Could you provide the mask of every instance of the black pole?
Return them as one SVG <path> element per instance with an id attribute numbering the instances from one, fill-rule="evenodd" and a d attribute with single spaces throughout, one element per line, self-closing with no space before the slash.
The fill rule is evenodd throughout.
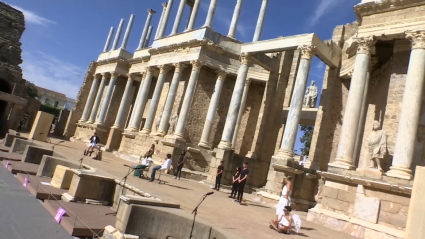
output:
<path id="1" fill-rule="evenodd" d="M 194 217 L 191 230 L 190 234 L 189 239 L 192 239 L 193 235 L 193 231 L 194 227 L 197 214 L 198 209 L 201 204 L 206 198 L 208 196 L 213 194 L 215 192 L 210 192 L 204 195 L 203 196 L 198 204 L 192 212 L 193 215 L 194 213 Z"/>
<path id="2" fill-rule="evenodd" d="M 116 212 L 112 213 L 108 213 L 104 215 L 112 215 L 116 216 L 118 212 L 120 205 L 121 201 L 121 197 L 123 193 L 125 184 L 126 184 L 127 177 L 131 174 L 131 171 L 132 173 L 134 169 L 133 167 L 129 167 L 129 170 L 127 174 L 121 181 L 124 181 L 122 187 L 121 194 L 119 198 L 118 204 Z"/>

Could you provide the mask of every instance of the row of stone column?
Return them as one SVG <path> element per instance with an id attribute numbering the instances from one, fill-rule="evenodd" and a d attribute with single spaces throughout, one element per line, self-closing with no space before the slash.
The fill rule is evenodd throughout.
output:
<path id="1" fill-rule="evenodd" d="M 423 95 L 423 89 L 425 77 L 425 31 L 416 31 L 412 32 L 406 32 L 406 38 L 411 41 L 412 47 L 402 105 L 396 140 L 394 155 L 392 165 L 387 173 L 388 176 L 409 179 L 413 178 L 411 167 L 413 159 L 415 145 L 421 108 L 421 102 Z M 359 126 L 358 121 L 360 119 L 362 104 L 359 102 L 364 102 L 366 96 L 363 91 L 367 90 L 367 85 L 371 55 L 371 50 L 374 45 L 375 41 L 374 37 L 356 39 L 358 46 L 356 60 L 343 120 L 340 139 L 335 162 L 330 164 L 330 166 L 351 170 L 355 168 L 354 163 L 355 144 Z"/>

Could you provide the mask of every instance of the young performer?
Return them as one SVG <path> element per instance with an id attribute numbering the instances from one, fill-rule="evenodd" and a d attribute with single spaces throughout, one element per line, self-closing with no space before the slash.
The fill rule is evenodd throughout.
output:
<path id="1" fill-rule="evenodd" d="M 161 170 L 165 170 L 169 168 L 169 167 L 172 163 L 171 154 L 167 154 L 167 158 L 164 164 L 163 165 L 154 167 L 152 171 L 151 178 L 149 181 L 151 182 L 155 180 L 155 177 L 156 171 Z"/>
<path id="2" fill-rule="evenodd" d="M 247 167 L 248 167 L 248 163 L 246 161 L 243 165 L 243 168 L 239 177 L 238 184 L 239 182 L 238 189 L 238 193 L 237 197 L 236 202 L 240 203 L 242 206 L 243 193 L 246 182 L 248 178 L 248 175 L 249 171 Z"/>
<path id="3" fill-rule="evenodd" d="M 290 213 L 292 210 L 293 209 L 289 206 L 285 206 L 282 214 L 279 218 L 278 220 L 270 220 L 270 228 L 275 230 L 280 233 L 289 234 L 291 230 L 293 222 L 292 215 L 291 217 Z"/>
<path id="4" fill-rule="evenodd" d="M 155 146 L 156 145 L 152 144 L 151 148 L 145 153 L 143 157 L 140 157 L 139 162 L 140 160 L 142 161 L 140 165 L 138 165 L 135 167 L 134 176 L 139 177 L 139 178 L 143 176 L 142 171 L 143 170 L 150 166 L 153 162 L 152 156 L 153 156 L 155 148 Z"/>
<path id="5" fill-rule="evenodd" d="M 185 157 L 185 152 L 184 149 L 181 153 L 181 155 L 179 157 L 177 167 L 177 171 L 175 175 L 174 179 L 176 179 L 180 180 L 181 176 L 182 169 L 184 165 Z"/>
<path id="6" fill-rule="evenodd" d="M 291 183 L 292 178 L 293 177 L 289 176 L 284 179 L 285 181 L 285 185 L 282 189 L 281 196 L 279 200 L 278 205 L 276 211 L 276 220 L 278 220 L 278 219 L 281 215 L 285 206 L 290 206 L 289 199 L 290 193 L 292 189 L 292 181 Z"/>
<path id="7" fill-rule="evenodd" d="M 230 196 L 228 197 L 231 198 L 235 199 L 237 194 L 238 188 L 239 183 L 238 182 L 241 170 L 241 167 L 237 167 L 235 175 L 233 176 L 232 183 L 232 191 Z"/>
<path id="8" fill-rule="evenodd" d="M 216 190 L 219 191 L 221 180 L 224 170 L 224 161 L 221 161 L 219 166 L 217 170 L 216 179 L 216 183 L 214 188 L 212 188 Z"/>
<path id="9" fill-rule="evenodd" d="M 95 131 L 92 137 L 91 135 L 89 147 L 84 153 L 84 155 L 90 155 L 90 157 L 93 152 L 94 148 L 100 141 L 99 137 L 97 135 Z"/>

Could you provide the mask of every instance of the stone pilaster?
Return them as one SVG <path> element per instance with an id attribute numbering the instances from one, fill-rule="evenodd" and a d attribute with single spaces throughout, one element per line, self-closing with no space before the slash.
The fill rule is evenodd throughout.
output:
<path id="1" fill-rule="evenodd" d="M 241 63 L 235 85 L 230 104 L 227 116 L 225 125 L 220 143 L 217 147 L 224 150 L 231 150 L 233 146 L 232 143 L 234 133 L 237 121 L 237 117 L 241 106 L 242 97 L 246 82 L 249 66 L 251 62 L 250 55 L 243 53 L 240 58 Z"/>
<path id="2" fill-rule="evenodd" d="M 207 148 L 211 148 L 210 142 L 209 140 L 215 117 L 222 90 L 223 85 L 227 75 L 226 72 L 219 70 L 217 73 L 218 77 L 216 81 L 214 92 L 211 98 L 211 99 L 207 115 L 202 134 L 201 139 L 198 145 L 201 147 Z"/>
<path id="3" fill-rule="evenodd" d="M 90 113 L 93 107 L 93 105 L 96 95 L 99 85 L 101 79 L 101 75 L 100 74 L 96 74 L 93 81 L 88 98 L 84 109 L 82 117 L 80 120 L 80 122 L 84 122 L 88 120 Z"/>
<path id="4" fill-rule="evenodd" d="M 406 38 L 410 40 L 412 44 L 412 49 L 409 62 L 406 83 L 404 91 L 401 113 L 397 134 L 394 155 L 392 165 L 387 173 L 388 176 L 412 180 L 413 177 L 411 168 L 412 164 L 418 131 L 418 127 L 421 109 L 421 103 L 423 95 L 423 91 L 425 75 L 425 31 L 408 31 L 406 34 Z"/>
<path id="5" fill-rule="evenodd" d="M 350 89 L 347 102 L 345 109 L 337 153 L 336 161 L 330 164 L 328 166 L 351 170 L 355 168 L 353 164 L 354 160 L 353 157 L 355 148 L 357 131 L 359 126 L 358 121 L 361 114 L 362 102 L 364 94 L 371 55 L 371 50 L 374 45 L 375 41 L 374 37 L 370 37 L 366 38 L 359 38 L 355 39 L 358 45 L 355 65 L 353 75 L 351 79 Z"/>

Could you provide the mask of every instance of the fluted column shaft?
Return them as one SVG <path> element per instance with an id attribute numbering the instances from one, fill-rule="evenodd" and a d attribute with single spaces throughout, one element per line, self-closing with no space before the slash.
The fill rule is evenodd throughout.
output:
<path id="1" fill-rule="evenodd" d="M 256 27 L 255 33 L 253 38 L 253 42 L 256 42 L 260 40 L 261 35 L 264 22 L 265 16 L 267 10 L 268 2 L 270 0 L 263 0 L 259 16 Z"/>
<path id="2" fill-rule="evenodd" d="M 204 26 L 211 27 L 212 27 L 212 24 L 215 13 L 216 8 L 217 4 L 217 1 L 219 0 L 211 0 L 208 12 Z"/>
<path id="3" fill-rule="evenodd" d="M 175 68 L 173 78 L 171 82 L 169 91 L 167 97 L 166 101 L 162 115 L 160 125 L 158 130 L 158 134 L 163 136 L 166 134 L 173 107 L 181 76 L 181 74 L 185 66 L 181 63 L 177 63 L 173 65 L 175 66 Z"/>
<path id="4" fill-rule="evenodd" d="M 157 38 L 162 38 L 164 36 L 168 23 L 171 11 L 174 1 L 175 0 L 169 0 L 168 2 L 168 6 L 167 6 L 163 21 L 161 25 L 161 28 Z"/>
<path id="5" fill-rule="evenodd" d="M 368 38 L 359 38 L 355 39 L 358 44 L 357 54 L 353 74 L 350 85 L 350 88 L 344 114 L 342 128 L 338 146 L 337 155 L 335 162 L 328 165 L 351 170 L 355 168 L 353 164 L 354 162 L 353 157 L 355 148 L 357 131 L 359 126 L 358 121 L 360 118 L 362 108 L 361 103 L 363 100 L 367 77 L 371 56 L 370 51 L 374 44 L 374 37 Z"/>
<path id="6" fill-rule="evenodd" d="M 392 165 L 387 173 L 388 176 L 409 179 L 413 178 L 411 168 L 417 138 L 419 121 L 420 117 L 422 102 L 424 82 L 425 78 L 425 31 L 408 31 L 406 34 L 406 38 L 412 42 L 412 50 L 411 52 L 403 98 L 400 117 L 397 134 L 394 155 Z"/>
<path id="7" fill-rule="evenodd" d="M 188 26 L 186 30 L 189 31 L 187 30 L 192 30 L 194 27 L 199 10 L 201 0 L 195 0 L 194 6 L 193 7 L 192 12 L 190 17 Z"/>
<path id="8" fill-rule="evenodd" d="M 315 52 L 315 46 L 307 45 L 298 47 L 301 54 L 301 58 L 295 82 L 294 90 L 292 95 L 288 117 L 286 122 L 282 141 L 280 149 L 278 153 L 281 156 L 286 159 L 293 159 L 293 152 L 296 140 L 297 133 L 301 114 L 304 95 L 306 90 L 312 57 L 314 56 Z"/>
<path id="9" fill-rule="evenodd" d="M 178 10 L 174 24 L 171 34 L 172 35 L 177 34 L 178 31 L 181 23 L 182 18 L 184 11 L 185 5 L 186 7 L 186 1 L 188 0 L 180 0 L 180 4 Z"/>
<path id="10" fill-rule="evenodd" d="M 107 52 L 109 50 L 111 41 L 112 40 L 112 36 L 114 31 L 114 29 L 115 28 L 111 27 L 109 32 L 107 40 L 105 44 L 103 52 Z"/>
<path id="11" fill-rule="evenodd" d="M 99 116 L 96 121 L 97 121 L 96 124 L 103 124 L 105 120 L 106 114 L 108 110 L 112 96 L 115 86 L 116 79 L 120 76 L 117 73 L 111 72 L 111 76 L 108 87 L 106 93 L 105 97 L 104 97 L 102 105 Z"/>
<path id="12" fill-rule="evenodd" d="M 165 13 L 167 9 L 168 3 L 164 3 L 162 4 L 163 8 L 161 15 L 160 20 L 158 24 L 154 39 L 157 39 L 161 29 L 161 27 L 163 23 L 165 15 Z"/>
<path id="13" fill-rule="evenodd" d="M 210 148 L 211 146 L 209 140 L 209 139 L 214 122 L 218 105 L 224 82 L 226 78 L 226 73 L 223 71 L 217 71 L 218 77 L 216 81 L 215 88 L 213 95 L 212 95 L 209 107 L 207 114 L 206 120 L 204 125 L 202 134 L 201 139 L 198 145 L 205 148 Z"/>
<path id="14" fill-rule="evenodd" d="M 228 35 L 228 37 L 233 38 L 235 38 L 235 36 L 239 19 L 240 14 L 243 1 L 244 0 L 237 0 L 237 2 L 234 11 L 232 19 L 229 30 Z"/>
<path id="15" fill-rule="evenodd" d="M 247 79 L 246 82 L 246 84 L 243 92 L 241 104 L 238 114 L 235 130 L 232 141 L 232 146 L 235 147 L 239 130 L 240 124 L 243 114 L 245 110 L 246 102 L 248 94 L 249 88 L 251 81 L 251 79 Z"/>
<path id="16" fill-rule="evenodd" d="M 101 76 L 102 75 L 98 74 L 94 76 L 94 78 L 90 91 L 89 95 L 87 99 L 86 103 L 81 120 L 79 120 L 83 122 L 87 121 L 90 115 L 91 109 L 92 111 L 94 101 L 96 96 L 96 93 L 98 89 L 101 77 Z"/>
<path id="17" fill-rule="evenodd" d="M 159 76 L 157 82 L 151 102 L 148 114 L 142 133 L 147 134 L 151 133 L 153 123 L 154 121 L 158 106 L 164 83 L 166 76 L 167 71 L 168 73 L 169 67 L 165 65 L 161 65 L 163 66 L 159 66 L 160 70 Z"/>
<path id="18" fill-rule="evenodd" d="M 122 129 L 124 126 L 125 122 L 129 109 L 131 101 L 131 92 L 133 85 L 135 75 L 131 73 L 128 77 L 127 83 L 125 89 L 120 105 L 116 119 L 113 128 L 117 128 Z"/>
<path id="19" fill-rule="evenodd" d="M 146 75 L 145 79 L 141 82 L 139 89 L 134 108 L 133 107 L 132 115 L 130 119 L 130 123 L 127 130 L 130 131 L 138 131 L 140 127 L 141 122 L 149 91 L 153 75 L 152 69 L 149 66 L 146 70 Z"/>
<path id="20" fill-rule="evenodd" d="M 102 80 L 98 90 L 97 93 L 90 117 L 88 123 L 94 123 L 100 104 L 103 94 L 107 79 L 108 76 L 109 78 L 109 74 L 108 73 L 104 74 L 106 73 L 102 74 Z"/>
<path id="21" fill-rule="evenodd" d="M 227 115 L 226 120 L 220 144 L 217 146 L 222 149 L 228 150 L 232 149 L 232 142 L 237 120 L 238 113 L 241 106 L 242 97 L 245 86 L 247 76 L 250 62 L 250 58 L 248 54 L 241 54 L 241 65 L 239 69 L 238 74 L 236 81 L 229 108 Z"/>
<path id="22" fill-rule="evenodd" d="M 145 43 L 148 31 L 148 29 L 151 23 L 153 14 L 157 13 L 154 10 L 150 9 L 149 8 L 148 13 L 147 20 L 146 20 L 142 34 L 137 50 L 138 50 L 142 49 Z"/>
<path id="23" fill-rule="evenodd" d="M 112 47 L 111 51 L 112 50 L 116 50 L 118 46 L 121 36 L 121 33 L 123 26 L 125 20 L 123 19 L 121 19 L 116 33 Z"/>
<path id="24" fill-rule="evenodd" d="M 189 114 L 193 99 L 193 95 L 194 95 L 197 82 L 202 64 L 200 61 L 193 61 L 191 62 L 192 66 L 192 70 L 191 74 L 186 90 L 182 106 L 174 134 L 175 138 L 182 140 L 184 140 L 184 133 L 188 116 Z"/>

